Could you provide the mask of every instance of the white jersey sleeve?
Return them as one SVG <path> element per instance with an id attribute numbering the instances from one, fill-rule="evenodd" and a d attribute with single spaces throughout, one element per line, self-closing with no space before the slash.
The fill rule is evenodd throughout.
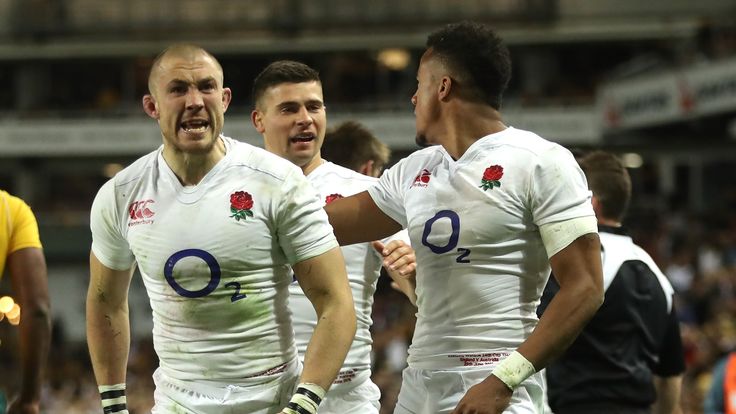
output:
<path id="1" fill-rule="evenodd" d="M 92 235 L 92 251 L 99 261 L 107 267 L 116 270 L 126 270 L 131 268 L 135 260 L 127 241 L 123 235 L 120 228 L 121 223 L 119 219 L 118 204 L 115 199 L 115 180 L 111 179 L 101 187 L 93 202 L 90 215 L 90 223 Z"/>
<path id="2" fill-rule="evenodd" d="M 288 260 L 292 264 L 300 262 L 322 254 L 339 245 L 336 240 L 322 205 L 315 191 L 303 175 L 294 172 L 300 171 L 295 169 L 284 181 L 281 193 L 284 195 L 278 215 L 279 226 L 278 231 L 279 242 Z"/>
<path id="3" fill-rule="evenodd" d="M 531 173 L 529 187 L 529 201 L 534 223 L 538 226 L 550 223 L 564 221 L 569 219 L 594 215 L 590 201 L 591 193 L 588 189 L 586 178 L 571 153 L 566 149 L 558 145 L 554 145 L 537 156 L 537 163 Z"/>
<path id="4" fill-rule="evenodd" d="M 406 181 L 406 159 L 402 159 L 395 165 L 383 173 L 379 180 L 377 185 L 368 189 L 369 194 L 378 207 L 387 215 L 400 224 L 403 228 L 407 228 L 407 221 L 404 197 L 406 189 L 412 184 Z"/>

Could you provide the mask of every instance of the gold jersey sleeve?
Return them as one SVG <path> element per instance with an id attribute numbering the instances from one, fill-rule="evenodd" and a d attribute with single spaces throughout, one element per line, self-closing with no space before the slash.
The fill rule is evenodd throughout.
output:
<path id="1" fill-rule="evenodd" d="M 39 235 L 38 227 L 36 219 L 30 207 L 22 200 L 4 191 L 0 190 L 0 277 L 2 275 L 7 257 L 14 252 L 24 248 L 34 247 L 41 248 L 42 246 Z"/>

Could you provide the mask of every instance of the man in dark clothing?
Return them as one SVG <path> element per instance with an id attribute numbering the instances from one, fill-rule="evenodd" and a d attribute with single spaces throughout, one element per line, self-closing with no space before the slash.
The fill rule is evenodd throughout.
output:
<path id="1" fill-rule="evenodd" d="M 631 196 L 631 182 L 627 171 L 619 159 L 609 153 L 595 151 L 579 160 L 593 194 L 592 201 L 598 223 L 601 242 L 605 297 L 603 304 L 575 341 L 560 358 L 547 366 L 548 402 L 555 414 L 598 413 L 602 414 L 627 413 L 680 413 L 679 400 L 684 361 L 680 331 L 673 304 L 673 288 L 648 254 L 626 235 L 620 226 Z M 550 277 L 537 312 L 542 314 L 559 288 L 554 277 Z"/>

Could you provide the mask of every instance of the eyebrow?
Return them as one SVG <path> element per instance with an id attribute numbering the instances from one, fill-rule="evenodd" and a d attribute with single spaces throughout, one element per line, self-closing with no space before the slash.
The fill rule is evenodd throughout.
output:
<path id="1" fill-rule="evenodd" d="M 276 107 L 280 109 L 285 108 L 291 106 L 299 106 L 301 102 L 293 101 L 287 101 L 277 104 Z M 322 100 L 316 99 L 311 99 L 304 102 L 305 105 L 309 105 L 318 104 L 324 106 L 324 102 Z"/>
<path id="2" fill-rule="evenodd" d="M 200 79 L 195 82 L 197 86 L 200 86 L 208 84 L 213 83 L 217 84 L 217 79 L 211 76 L 208 77 Z M 191 82 L 181 79 L 173 79 L 167 83 L 168 86 L 176 86 L 184 84 L 191 84 Z"/>

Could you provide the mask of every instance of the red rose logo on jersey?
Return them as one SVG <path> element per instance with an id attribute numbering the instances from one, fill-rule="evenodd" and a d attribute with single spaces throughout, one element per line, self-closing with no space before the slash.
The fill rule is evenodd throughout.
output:
<path id="1" fill-rule="evenodd" d="M 413 182 L 412 187 L 418 186 L 421 187 L 427 187 L 431 177 L 431 173 L 426 169 L 423 169 L 415 178 Z"/>
<path id="2" fill-rule="evenodd" d="M 242 191 L 238 191 L 230 195 L 230 204 L 231 202 L 230 210 L 233 214 L 229 217 L 234 217 L 238 221 L 242 220 L 246 220 L 246 217 L 253 217 L 253 213 L 251 210 L 253 206 L 253 201 L 252 197 L 249 193 Z"/>
<path id="3" fill-rule="evenodd" d="M 500 180 L 503 176 L 503 167 L 499 165 L 493 165 L 485 169 L 481 182 L 481 186 L 478 188 L 482 188 L 485 191 L 489 189 L 493 189 L 495 187 L 500 187 L 501 185 Z"/>
<path id="4" fill-rule="evenodd" d="M 335 193 L 335 194 L 328 195 L 325 199 L 325 204 L 328 204 L 338 199 L 342 198 L 344 197 L 340 194 Z"/>

